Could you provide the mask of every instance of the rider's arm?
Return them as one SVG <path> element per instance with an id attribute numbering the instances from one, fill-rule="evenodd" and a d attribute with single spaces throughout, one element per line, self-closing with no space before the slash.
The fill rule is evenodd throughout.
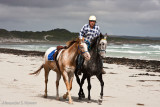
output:
<path id="1" fill-rule="evenodd" d="M 100 34 L 100 27 L 98 25 L 96 29 L 97 30 L 96 35 L 97 36 L 101 35 Z"/>
<path id="2" fill-rule="evenodd" d="M 85 29 L 86 31 L 87 25 L 88 24 L 85 24 L 80 31 L 79 35 L 79 39 L 81 39 L 81 41 L 84 36 L 86 32 Z"/>

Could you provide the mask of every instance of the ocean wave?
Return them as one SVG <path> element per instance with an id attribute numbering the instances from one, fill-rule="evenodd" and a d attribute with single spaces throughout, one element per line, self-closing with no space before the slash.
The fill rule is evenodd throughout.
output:
<path id="1" fill-rule="evenodd" d="M 160 45 L 150 45 L 149 47 L 151 48 L 158 49 L 160 50 Z"/>
<path id="2" fill-rule="evenodd" d="M 129 54 L 127 53 L 134 54 L 153 54 L 149 51 L 132 51 L 130 50 L 126 51 L 114 50 L 106 50 L 107 52 L 118 53 L 124 53 Z"/>
<path id="3" fill-rule="evenodd" d="M 150 46 L 150 44 L 140 44 L 143 46 Z"/>
<path id="4" fill-rule="evenodd" d="M 125 44 L 121 45 L 116 45 L 110 46 L 112 45 L 108 46 L 109 50 L 110 48 L 113 49 L 137 49 L 146 48 L 151 45 L 148 44 Z"/>
<path id="5" fill-rule="evenodd" d="M 133 46 L 108 46 L 107 49 L 126 49 L 135 48 Z"/>

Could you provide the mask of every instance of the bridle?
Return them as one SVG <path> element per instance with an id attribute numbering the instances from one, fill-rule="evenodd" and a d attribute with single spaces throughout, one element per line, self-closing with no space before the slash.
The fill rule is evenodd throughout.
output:
<path id="1" fill-rule="evenodd" d="M 86 50 L 88 51 L 82 51 L 80 48 L 80 43 L 78 46 L 78 50 L 79 54 L 83 55 L 85 53 L 90 51 Z"/>
<path id="2" fill-rule="evenodd" d="M 91 48 L 91 44 L 88 40 L 84 40 L 84 41 L 87 45 L 88 47 L 88 51 L 83 51 L 81 50 L 79 44 L 78 47 L 79 54 L 83 55 L 84 53 L 89 52 L 89 51 Z M 97 48 L 97 52 L 106 52 L 106 50 L 105 49 L 101 49 Z M 100 41 L 103 40 L 107 41 L 106 40 L 106 38 L 100 39 L 100 38 L 97 38 L 101 40 L 99 40 L 97 42 L 98 45 Z"/>
<path id="3" fill-rule="evenodd" d="M 106 52 L 106 49 L 99 49 L 98 47 L 97 51 L 100 52 Z M 98 42 L 98 44 L 101 40 L 105 40 L 106 42 L 106 39 L 104 38 L 102 39 Z"/>

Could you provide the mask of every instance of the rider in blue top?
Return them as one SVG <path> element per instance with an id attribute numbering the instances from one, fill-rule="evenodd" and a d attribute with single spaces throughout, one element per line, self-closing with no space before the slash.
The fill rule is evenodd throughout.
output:
<path id="1" fill-rule="evenodd" d="M 96 17 L 93 15 L 89 17 L 89 24 L 85 24 L 80 31 L 79 35 L 79 39 L 83 39 L 81 38 L 84 37 L 85 41 L 88 41 L 91 42 L 89 41 L 95 37 L 99 36 L 100 34 L 100 28 L 97 24 L 96 26 Z M 78 69 L 81 69 L 80 68 L 83 62 L 83 59 L 79 54 L 78 59 L 78 63 L 77 61 Z M 105 74 L 106 73 L 103 69 L 102 72 L 102 74 Z M 78 74 L 81 74 L 80 70 L 79 70 L 78 70 Z"/>
<path id="2" fill-rule="evenodd" d="M 89 41 L 95 37 L 99 36 L 100 34 L 100 28 L 97 24 L 96 26 L 96 17 L 94 16 L 90 16 L 89 19 L 89 24 L 85 24 L 82 28 L 79 34 L 79 38 L 82 39 L 82 37 L 86 38 L 84 39 Z"/>

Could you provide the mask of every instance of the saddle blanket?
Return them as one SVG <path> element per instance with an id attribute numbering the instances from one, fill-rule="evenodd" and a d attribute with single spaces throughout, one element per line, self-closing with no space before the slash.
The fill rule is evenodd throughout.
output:
<path id="1" fill-rule="evenodd" d="M 57 51 L 58 50 L 54 47 L 49 48 L 46 52 L 45 55 L 45 57 L 46 57 L 48 61 L 54 61 L 55 60 L 53 56 L 54 56 L 54 55 Z M 56 60 L 57 58 L 57 61 L 61 53 L 64 49 L 61 49 L 58 53 Z"/>
<path id="2" fill-rule="evenodd" d="M 52 48 L 48 49 L 50 50 L 46 50 L 49 51 L 48 54 L 48 60 L 50 61 L 54 61 L 55 60 L 53 56 L 57 50 L 58 49 Z"/>

